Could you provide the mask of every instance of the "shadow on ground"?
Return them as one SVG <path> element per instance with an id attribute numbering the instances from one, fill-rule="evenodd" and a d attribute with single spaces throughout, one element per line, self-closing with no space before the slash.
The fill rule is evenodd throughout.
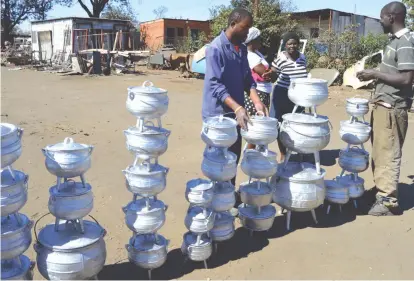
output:
<path id="1" fill-rule="evenodd" d="M 402 210 L 406 211 L 414 208 L 414 181 L 411 183 L 412 184 L 400 183 L 399 186 L 399 203 Z M 411 179 L 413 179 L 414 180 L 414 174 L 410 176 L 407 177 Z"/>
<path id="2" fill-rule="evenodd" d="M 333 166 L 337 164 L 337 160 L 336 160 L 339 156 L 340 149 L 335 149 L 333 150 L 323 150 L 319 152 L 320 156 L 320 161 L 322 166 Z M 305 162 L 312 163 L 310 164 L 315 164 L 314 154 L 304 154 L 300 155 L 298 154 L 294 154 L 290 157 L 290 161 L 295 162 L 302 162 L 302 160 Z"/>

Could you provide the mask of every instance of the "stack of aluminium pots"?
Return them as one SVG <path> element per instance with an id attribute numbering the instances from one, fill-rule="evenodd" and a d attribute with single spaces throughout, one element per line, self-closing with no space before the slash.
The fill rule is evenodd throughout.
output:
<path id="1" fill-rule="evenodd" d="M 280 140 L 287 149 L 287 154 L 283 165 L 279 165 L 277 173 L 272 179 L 272 185 L 274 188 L 273 201 L 279 205 L 284 209 L 288 210 L 286 226 L 289 231 L 290 227 L 291 212 L 304 212 L 311 211 L 315 223 L 317 223 L 315 209 L 323 204 L 325 196 L 325 187 L 324 180 L 325 172 L 320 166 L 320 161 L 319 152 L 327 146 L 330 140 L 330 127 L 329 118 L 316 114 L 316 107 L 324 103 L 328 98 L 328 90 L 327 81 L 319 79 L 305 78 L 292 80 L 291 86 L 288 92 L 289 99 L 296 104 L 294 111 L 282 116 L 283 120 L 280 131 Z M 302 161 L 299 163 L 289 162 L 292 153 L 305 154 L 314 154 L 315 160 L 315 165 L 309 164 Z M 298 106 L 313 109 L 311 113 L 295 113 Z"/>
<path id="2" fill-rule="evenodd" d="M 241 134 L 247 143 L 255 145 L 255 149 L 245 149 L 241 165 L 241 169 L 249 178 L 248 182 L 242 183 L 239 188 L 240 196 L 242 203 L 239 207 L 239 217 L 241 224 L 253 234 L 254 231 L 267 231 L 272 227 L 276 213 L 275 207 L 271 205 L 273 190 L 270 185 L 270 178 L 276 173 L 278 164 L 276 158 L 276 153 L 268 150 L 268 145 L 275 141 L 278 136 L 278 121 L 274 118 L 264 116 L 260 111 L 256 116 L 252 116 L 247 130 L 241 130 Z"/>
<path id="3" fill-rule="evenodd" d="M 56 184 L 49 189 L 50 195 L 48 205 L 49 211 L 55 218 L 55 222 L 44 226 L 37 235 L 37 223 L 47 215 L 43 216 L 36 222 L 34 229 L 37 241 L 34 247 L 37 254 L 37 263 L 38 269 L 42 276 L 49 280 L 83 280 L 95 278 L 104 266 L 106 258 L 106 246 L 104 240 L 106 232 L 93 217 L 89 216 L 92 220 L 85 220 L 93 208 L 93 195 L 91 185 L 86 182 L 84 175 L 91 166 L 91 154 L 94 146 L 75 142 L 72 138 L 65 138 L 63 142 L 46 146 L 42 151 L 46 158 L 45 163 L 47 170 L 52 174 L 57 177 Z M 80 180 L 75 181 L 79 176 Z"/>
<path id="4" fill-rule="evenodd" d="M 327 188 L 327 194 L 326 199 L 331 203 L 342 205 L 347 203 L 352 198 L 356 209 L 357 203 L 356 199 L 362 196 L 364 192 L 364 179 L 357 175 L 367 170 L 369 166 L 369 153 L 364 149 L 364 145 L 370 138 L 371 129 L 370 124 L 364 121 L 364 117 L 369 111 L 368 99 L 354 98 L 347 99 L 346 108 L 347 113 L 351 116 L 349 120 L 341 121 L 339 132 L 342 140 L 347 143 L 347 147 L 340 151 L 339 160 L 339 164 L 342 169 L 341 173 L 335 180 L 334 187 Z M 328 205 L 327 213 L 329 213 L 330 205 Z"/>
<path id="5" fill-rule="evenodd" d="M 21 145 L 21 138 L 24 131 L 13 124 L 1 123 L 1 193 L 0 197 L 1 211 L 1 280 L 32 280 L 33 276 L 32 270 L 35 262 L 31 262 L 29 258 L 23 254 L 29 247 L 32 241 L 31 229 L 34 223 L 26 216 L 18 211 L 27 203 L 28 175 L 18 170 L 13 170 L 11 165 L 20 157 L 22 152 Z"/>
<path id="6" fill-rule="evenodd" d="M 235 229 L 234 224 L 234 218 L 229 211 L 234 207 L 235 201 L 235 188 L 230 181 L 235 177 L 237 170 L 237 166 L 236 155 L 227 149 L 237 141 L 237 124 L 235 120 L 221 115 L 219 116 L 206 118 L 203 123 L 201 134 L 201 138 L 206 145 L 203 156 L 201 168 L 202 172 L 209 180 L 201 179 L 195 179 L 188 182 L 186 189 L 186 198 L 190 205 L 185 220 L 185 225 L 189 231 L 184 234 L 181 250 L 191 261 L 203 261 L 207 269 L 207 259 L 211 256 L 213 247 L 213 242 L 217 243 L 231 239 L 233 237 Z"/>
<path id="7" fill-rule="evenodd" d="M 169 99 L 166 90 L 155 87 L 150 81 L 145 81 L 142 86 L 128 88 L 128 92 L 126 104 L 127 110 L 137 118 L 136 126 L 129 127 L 124 133 L 126 137 L 126 147 L 135 157 L 133 164 L 127 167 L 123 172 L 125 176 L 127 189 L 133 194 L 131 203 L 121 209 L 125 214 L 125 223 L 132 232 L 132 236 L 126 246 L 130 262 L 148 271 L 149 279 L 151 279 L 151 270 L 158 268 L 164 264 L 167 258 L 168 246 L 169 241 L 157 232 L 164 225 L 166 218 L 165 213 L 168 207 L 162 201 L 157 199 L 157 195 L 165 189 L 167 183 L 166 179 L 169 169 L 158 164 L 158 157 L 165 153 L 168 147 L 169 130 L 162 128 L 161 117 L 168 111 Z"/>

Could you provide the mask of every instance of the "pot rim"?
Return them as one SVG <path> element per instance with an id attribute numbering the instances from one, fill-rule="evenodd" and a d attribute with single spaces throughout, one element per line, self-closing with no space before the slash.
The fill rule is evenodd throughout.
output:
<path id="1" fill-rule="evenodd" d="M 238 208 L 239 212 L 239 216 L 254 220 L 264 220 L 273 219 L 276 215 L 276 208 L 272 205 L 268 205 L 261 207 L 261 213 L 257 215 L 257 207 L 253 206 L 249 206 L 241 204 Z M 252 213 L 255 212 L 256 216 Z M 268 212 L 265 215 L 264 212 Z"/>
<path id="2" fill-rule="evenodd" d="M 368 107 L 369 103 L 369 100 L 364 98 L 356 97 L 351 97 L 353 98 L 348 98 L 346 99 L 347 103 L 357 105 L 367 105 Z"/>
<path id="3" fill-rule="evenodd" d="M 298 124 L 308 125 L 315 124 L 322 124 L 329 123 L 329 119 L 327 116 L 319 115 L 316 118 L 313 114 L 307 113 L 287 113 L 282 116 L 283 122 L 293 123 Z M 306 119 L 302 117 L 307 116 Z M 302 120 L 297 119 L 302 118 Z"/>
<path id="4" fill-rule="evenodd" d="M 7 229 L 7 232 L 2 232 L 5 231 L 4 227 L 6 223 L 4 221 L 9 219 L 7 217 L 2 221 L 1 226 L 2 224 L 1 231 L 1 238 L 4 239 L 5 237 L 17 235 L 15 234 L 18 233 L 25 231 L 28 227 L 29 231 L 33 225 L 33 221 L 30 220 L 25 214 L 19 213 L 15 213 L 22 221 L 22 225 L 17 225 L 17 222 L 13 215 L 9 217 L 14 221 L 11 221 L 13 222 L 12 229 Z"/>
<path id="5" fill-rule="evenodd" d="M 144 125 L 142 131 L 140 131 L 140 129 L 135 126 L 131 126 L 126 130 L 124 130 L 124 133 L 128 135 L 140 136 L 153 135 L 163 135 L 167 137 L 170 135 L 171 131 L 167 129 L 158 127 L 159 126 L 150 126 Z"/>
<path id="6" fill-rule="evenodd" d="M 15 176 L 10 185 L 8 180 L 6 184 L 5 183 L 5 179 L 3 179 L 3 173 L 7 173 L 8 175 L 6 179 L 12 179 L 12 175 L 11 175 L 9 170 L 7 169 L 3 169 L 5 170 L 1 171 L 1 180 L 0 187 L 2 190 L 3 191 L 8 188 L 13 188 L 13 190 L 16 185 L 20 185 L 22 182 L 26 185 L 28 181 L 29 177 L 29 175 L 28 175 L 23 172 L 19 170 L 13 170 L 13 172 Z"/>
<path id="7" fill-rule="evenodd" d="M 17 132 L 18 132 L 19 127 L 13 124 L 9 123 L 0 123 L 1 135 L 1 140 L 8 138 L 11 135 Z M 8 131 L 3 133 L 3 127 L 6 131 L 8 128 Z"/>
<path id="8" fill-rule="evenodd" d="M 147 80 L 146 82 L 145 80 L 141 86 L 133 86 L 127 87 L 128 95 L 131 92 L 135 94 L 143 94 L 147 95 L 154 94 L 165 94 L 169 92 L 166 89 L 155 87 L 153 83 L 152 82 Z"/>
<path id="9" fill-rule="evenodd" d="M 141 198 L 134 201 L 129 202 L 123 209 L 126 210 L 126 213 L 131 212 L 135 214 L 145 215 L 149 215 L 153 213 L 161 212 L 165 213 L 167 206 L 163 201 L 157 199 L 157 200 L 151 199 L 153 198 L 148 198 L 149 202 L 149 209 L 146 208 L 146 198 Z M 131 208 L 135 206 L 135 209 L 131 209 Z"/>
<path id="10" fill-rule="evenodd" d="M 26 256 L 24 255 L 20 255 L 14 259 L 9 261 L 12 265 L 12 269 L 8 266 L 4 267 L 2 263 L 1 269 L 2 267 L 1 278 L 2 280 L 6 280 L 17 276 L 26 274 L 28 271 L 32 270 L 32 264 L 33 264 L 30 259 Z M 16 263 L 16 259 L 19 259 L 21 265 L 20 265 Z M 5 269 L 10 269 L 6 271 L 5 270 Z M 7 275 L 5 274 L 3 273 L 7 273 Z"/>
<path id="11" fill-rule="evenodd" d="M 68 180 L 68 181 L 61 184 L 59 188 L 59 190 L 57 185 L 52 186 L 49 190 L 49 191 L 50 196 L 57 197 L 76 197 L 92 192 L 92 188 L 90 184 L 88 183 L 84 184 L 86 185 L 85 187 L 82 182 L 76 182 L 73 180 Z M 62 191 L 66 191 L 63 194 Z"/>
<path id="12" fill-rule="evenodd" d="M 168 241 L 165 237 L 160 234 L 156 234 L 150 233 L 152 234 L 139 234 L 135 235 L 129 239 L 129 244 L 126 245 L 130 247 L 130 248 L 126 250 L 131 251 L 133 251 L 142 253 L 146 253 L 158 251 L 163 250 L 167 250 L 168 245 Z M 153 248 L 155 246 L 154 245 L 159 246 L 159 249 L 150 249 L 138 248 L 138 249 L 135 247 L 136 243 L 136 238 L 138 237 L 144 237 L 144 240 L 147 241 L 146 237 L 151 237 L 153 244 Z M 157 244 L 157 242 L 161 242 L 161 244 Z"/>
<path id="13" fill-rule="evenodd" d="M 237 127 L 237 123 L 236 120 L 233 119 L 228 117 L 224 117 L 223 115 L 218 115 L 220 116 L 214 116 L 205 118 L 203 121 L 203 127 L 207 128 L 218 129 L 230 129 L 235 128 Z M 214 121 L 214 124 L 210 124 L 213 123 Z"/>
<path id="14" fill-rule="evenodd" d="M 291 81 L 296 83 L 308 85 L 311 84 L 326 84 L 327 86 L 328 81 L 323 79 L 313 78 L 296 78 Z"/>

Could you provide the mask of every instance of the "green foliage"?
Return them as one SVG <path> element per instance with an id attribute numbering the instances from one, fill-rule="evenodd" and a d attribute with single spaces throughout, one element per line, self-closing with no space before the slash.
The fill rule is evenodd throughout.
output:
<path id="1" fill-rule="evenodd" d="M 120 5 L 108 4 L 104 11 L 102 13 L 102 18 L 111 19 L 128 20 L 132 21 L 135 20 L 135 15 L 130 5 Z"/>
<path id="2" fill-rule="evenodd" d="M 275 52 L 282 34 L 288 31 L 295 31 L 297 27 L 297 22 L 291 18 L 290 12 L 296 8 L 289 1 L 269 0 L 261 0 L 256 13 L 253 13 L 254 17 L 254 26 L 261 30 L 262 38 L 264 47 L 271 51 Z M 212 21 L 211 27 L 213 36 L 216 36 L 227 27 L 228 16 L 235 7 L 242 7 L 252 12 L 253 12 L 253 1 L 249 0 L 232 0 L 230 6 L 221 5 L 210 9 Z"/>
<path id="3" fill-rule="evenodd" d="M 348 68 L 364 57 L 376 52 L 383 50 L 388 41 L 388 37 L 385 35 L 375 35 L 371 34 L 358 38 L 356 27 L 351 25 L 342 33 L 338 34 L 327 31 L 323 33 L 317 41 L 312 40 L 308 41 L 305 53 L 308 61 L 308 70 L 315 68 L 335 68 L 340 72 L 339 83 L 341 83 L 343 74 Z M 377 58 L 366 60 L 366 68 L 376 68 L 380 62 Z M 321 52 L 321 47 L 321 46 L 325 47 L 325 52 Z"/>
<path id="4" fill-rule="evenodd" d="M 183 38 L 182 42 L 178 42 L 176 48 L 178 52 L 183 53 L 192 53 L 198 50 L 203 47 L 206 43 L 207 41 L 207 37 L 205 33 L 201 32 L 198 37 L 199 38 L 194 38 L 192 37 L 190 28 L 188 28 L 187 31 L 187 36 Z"/>
<path id="5" fill-rule="evenodd" d="M 407 25 L 412 31 L 414 28 L 414 0 L 403 0 L 402 2 L 406 5 L 408 10 L 407 21 Z"/>

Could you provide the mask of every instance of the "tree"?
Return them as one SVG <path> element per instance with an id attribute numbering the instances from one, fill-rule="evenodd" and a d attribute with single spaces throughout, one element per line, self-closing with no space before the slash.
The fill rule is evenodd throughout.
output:
<path id="1" fill-rule="evenodd" d="M 159 8 L 153 10 L 154 15 L 155 13 L 156 19 L 164 18 L 166 13 L 168 12 L 168 8 L 164 6 L 162 6 L 158 7 Z"/>
<path id="2" fill-rule="evenodd" d="M 129 0 L 111 0 L 111 4 L 109 2 L 110 0 L 89 0 L 91 7 L 88 7 L 84 1 L 86 0 L 62 0 L 65 4 L 65 5 L 69 7 L 73 5 L 77 2 L 79 3 L 79 4 L 88 15 L 90 17 L 100 18 L 101 14 L 109 5 L 113 5 L 117 4 L 118 5 L 124 9 L 131 9 L 131 6 Z"/>
<path id="3" fill-rule="evenodd" d="M 113 19 L 117 19 L 134 21 L 135 19 L 135 15 L 131 7 L 129 6 L 115 5 L 109 4 L 106 8 L 104 12 L 102 14 L 102 18 Z"/>
<path id="4" fill-rule="evenodd" d="M 280 41 L 281 35 L 287 31 L 294 31 L 297 27 L 297 22 L 288 14 L 296 9 L 291 1 L 263 0 L 256 6 L 255 1 L 247 0 L 232 0 L 230 6 L 221 5 L 210 9 L 212 23 L 211 27 L 213 35 L 217 36 L 221 31 L 227 27 L 228 16 L 234 8 L 241 7 L 253 12 L 255 5 L 258 9 L 253 13 L 254 21 L 254 26 L 261 30 L 262 42 L 265 50 L 264 52 L 268 54 L 268 59 L 272 59 L 273 55 L 276 53 L 277 47 Z"/>
<path id="5" fill-rule="evenodd" d="M 407 21 L 407 26 L 412 30 L 414 30 L 414 0 L 403 0 L 402 2 L 406 5 L 408 10 Z"/>
<path id="6" fill-rule="evenodd" d="M 48 12 L 52 9 L 53 5 L 63 3 L 59 0 L 1 0 L 1 25 L 4 30 L 4 37 L 6 41 L 11 41 L 11 35 L 18 25 L 24 21 L 30 19 L 45 19 Z"/>

